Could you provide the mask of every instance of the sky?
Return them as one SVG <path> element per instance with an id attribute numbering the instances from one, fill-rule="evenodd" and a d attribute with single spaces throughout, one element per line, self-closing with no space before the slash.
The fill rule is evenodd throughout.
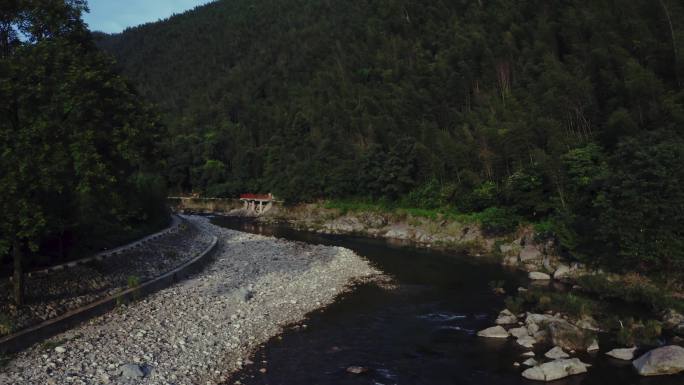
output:
<path id="1" fill-rule="evenodd" d="M 84 19 L 92 31 L 100 31 L 110 33 L 117 33 L 122 31 L 126 28 L 166 18 L 175 13 L 181 13 L 197 6 L 211 2 L 213 0 L 88 0 L 90 12 L 84 15 Z"/>

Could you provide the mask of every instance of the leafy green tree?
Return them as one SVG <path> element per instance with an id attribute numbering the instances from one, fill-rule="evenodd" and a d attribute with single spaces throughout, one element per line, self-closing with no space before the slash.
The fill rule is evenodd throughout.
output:
<path id="1" fill-rule="evenodd" d="M 681 161 L 684 157 L 684 141 L 676 133 L 659 131 L 624 140 L 610 159 L 611 171 L 600 194 L 596 199 L 596 205 L 599 210 L 599 222 L 596 235 L 606 244 L 604 262 L 612 266 L 630 269 L 636 267 L 641 271 L 673 271 L 684 267 L 684 232 L 681 225 L 684 221 L 684 191 L 680 188 L 684 182 L 684 171 L 681 166 Z"/>
<path id="2" fill-rule="evenodd" d="M 83 1 L 12 1 L 2 9 L 3 56 L 0 61 L 0 147 L 0 193 L 3 197 L 0 208 L 5 213 L 0 221 L 0 256 L 10 252 L 14 255 L 14 299 L 19 304 L 23 303 L 23 273 L 31 253 L 37 252 L 48 236 L 62 237 L 67 230 L 77 232 L 80 236 L 103 235 L 115 230 L 123 230 L 161 215 L 164 195 L 159 180 L 153 183 L 143 182 L 143 174 L 153 169 L 161 127 L 152 112 L 143 104 L 125 81 L 113 71 L 111 61 L 97 50 L 80 18 L 85 6 Z M 151 204 L 150 194 L 154 195 L 156 203 Z M 146 200 L 149 206 L 135 204 Z M 25 38 L 18 40 L 19 33 Z"/>

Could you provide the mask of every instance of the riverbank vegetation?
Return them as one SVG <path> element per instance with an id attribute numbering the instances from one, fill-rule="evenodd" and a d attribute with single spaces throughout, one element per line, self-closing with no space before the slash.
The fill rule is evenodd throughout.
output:
<path id="1" fill-rule="evenodd" d="M 4 2 L 0 9 L 0 194 L 0 262 L 12 255 L 14 269 L 13 292 L 16 303 L 23 303 L 23 273 L 31 263 L 61 260 L 115 245 L 145 231 L 165 225 L 169 219 L 164 204 L 165 182 L 157 173 L 159 153 L 157 144 L 164 130 L 157 117 L 123 78 L 113 69 L 112 60 L 97 49 L 80 15 L 86 9 L 84 0 L 46 2 L 22 1 Z"/>

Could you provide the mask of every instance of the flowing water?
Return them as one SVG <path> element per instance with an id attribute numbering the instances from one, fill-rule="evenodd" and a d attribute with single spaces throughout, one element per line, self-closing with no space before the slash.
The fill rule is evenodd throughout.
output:
<path id="1" fill-rule="evenodd" d="M 382 289 L 373 284 L 363 285 L 340 298 L 326 309 L 312 313 L 304 323 L 307 327 L 292 327 L 281 336 L 268 342 L 252 359 L 255 363 L 238 372 L 230 382 L 250 385 L 361 384 L 379 385 L 404 384 L 455 384 L 488 385 L 535 384 L 522 378 L 520 372 L 524 369 L 514 367 L 512 363 L 526 360 L 519 355 L 524 351 L 511 340 L 504 341 L 475 337 L 476 331 L 491 326 L 499 310 L 503 309 L 503 297 L 492 294 L 489 282 L 502 280 L 507 293 L 528 282 L 524 275 L 504 269 L 494 261 L 396 244 L 383 240 L 351 236 L 326 235 L 299 231 L 283 226 L 257 224 L 249 220 L 214 216 L 211 222 L 231 229 L 311 243 L 346 247 L 371 261 L 375 266 L 394 278 L 399 287 L 394 290 Z M 634 374 L 629 362 L 617 362 L 600 353 L 579 358 L 594 365 L 587 374 L 556 381 L 555 385 L 684 385 L 684 376 L 642 378 Z M 346 372 L 351 365 L 369 369 L 365 374 L 357 375 Z"/>

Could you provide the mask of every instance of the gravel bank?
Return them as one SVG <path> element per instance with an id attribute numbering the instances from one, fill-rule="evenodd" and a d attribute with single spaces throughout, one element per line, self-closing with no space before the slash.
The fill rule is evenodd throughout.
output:
<path id="1" fill-rule="evenodd" d="M 50 344 L 43 344 L 21 353 L 0 372 L 0 384 L 214 384 L 225 380 L 230 373 L 239 368 L 253 350 L 280 332 L 283 326 L 302 320 L 306 314 L 331 302 L 354 281 L 371 280 L 381 274 L 365 260 L 345 248 L 310 245 L 233 231 L 213 226 L 205 218 L 189 217 L 190 221 L 208 234 L 216 235 L 219 239 L 213 262 L 201 273 L 132 305 L 126 306 L 52 339 Z"/>
<path id="2" fill-rule="evenodd" d="M 26 277 L 26 305 L 18 308 L 13 304 L 10 287 L 12 282 L 5 278 L 0 283 L 0 313 L 9 317 L 13 331 L 19 330 L 58 316 L 128 288 L 131 280 L 141 283 L 158 276 L 177 267 L 196 256 L 210 244 L 211 236 L 189 224 L 181 224 L 177 229 L 156 239 L 147 241 L 138 247 L 128 249 L 102 261 L 94 261 L 45 275 Z M 7 330 L 1 330 L 0 334 L 9 334 Z"/>

